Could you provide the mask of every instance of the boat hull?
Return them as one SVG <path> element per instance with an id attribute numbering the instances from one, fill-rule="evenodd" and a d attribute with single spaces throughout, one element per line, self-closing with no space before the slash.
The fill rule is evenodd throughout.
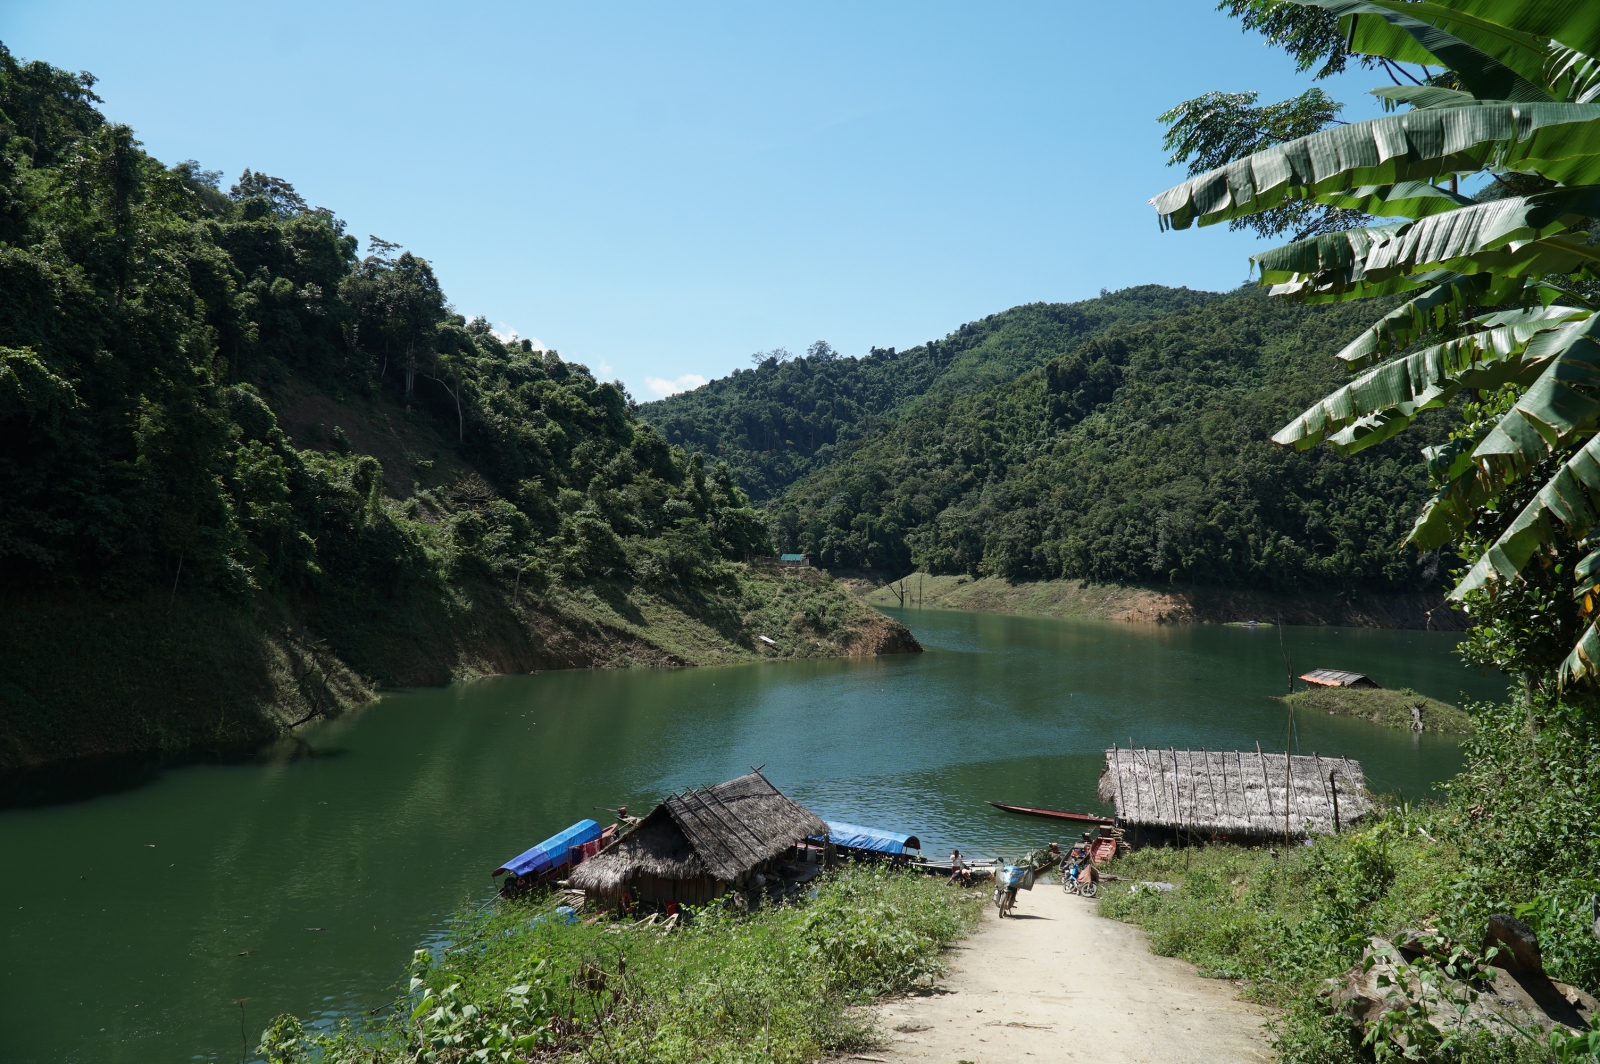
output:
<path id="1" fill-rule="evenodd" d="M 1103 825 L 1112 825 L 1116 822 L 1113 818 L 1091 814 L 1035 808 L 992 801 L 988 801 L 987 804 L 1006 812 L 1084 824 Z"/>

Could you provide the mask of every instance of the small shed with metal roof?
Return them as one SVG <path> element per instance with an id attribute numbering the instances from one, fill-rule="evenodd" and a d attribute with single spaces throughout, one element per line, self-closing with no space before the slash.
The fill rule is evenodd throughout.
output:
<path id="1" fill-rule="evenodd" d="M 1309 684 L 1322 687 L 1378 688 L 1381 686 L 1363 673 L 1330 669 L 1316 669 L 1298 677 Z"/>

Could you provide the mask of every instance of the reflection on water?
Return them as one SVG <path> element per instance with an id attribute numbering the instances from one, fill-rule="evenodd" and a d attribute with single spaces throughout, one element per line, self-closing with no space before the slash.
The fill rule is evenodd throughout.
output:
<path id="1" fill-rule="evenodd" d="M 773 781 L 823 816 L 918 833 L 929 852 L 1013 853 L 1056 836 L 1051 823 L 998 813 L 984 799 L 1080 810 L 1104 810 L 1094 797 L 1102 750 L 1111 744 L 1282 750 L 1286 730 L 1278 633 L 1271 628 L 1149 627 L 924 611 L 897 611 L 929 650 L 918 656 L 703 669 L 558 672 L 392 694 L 363 712 L 320 727 L 264 759 L 171 769 L 134 789 L 67 804 L 0 812 L 0 846 L 10 859 L 1 884 L 0 1042 L 9 1061 L 113 1061 L 228 1060 L 240 1051 L 239 998 L 250 1039 L 281 1010 L 329 1021 L 382 1005 L 415 946 L 438 934 L 450 910 L 487 895 L 490 869 L 528 845 L 605 805 L 649 806 L 670 789 L 713 783 L 760 765 Z M 1438 633 L 1286 628 L 1282 633 L 1299 670 L 1346 667 L 1450 701 L 1499 695 L 1504 684 L 1463 669 L 1450 651 L 1454 637 Z M 1300 750 L 1361 758 L 1372 786 L 1416 797 L 1459 766 L 1455 742 L 1326 716 L 1298 722 Z"/>

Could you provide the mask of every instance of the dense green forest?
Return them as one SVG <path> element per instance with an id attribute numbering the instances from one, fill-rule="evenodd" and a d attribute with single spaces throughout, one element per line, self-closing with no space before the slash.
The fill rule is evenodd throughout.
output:
<path id="1" fill-rule="evenodd" d="M 1103 582 L 1214 584 L 1282 591 L 1313 589 L 1417 590 L 1437 588 L 1448 564 L 1398 548 L 1429 489 L 1415 446 L 1442 440 L 1449 418 L 1441 411 L 1404 445 L 1387 444 L 1351 461 L 1323 451 L 1296 453 L 1272 446 L 1271 433 L 1341 380 L 1330 355 L 1371 321 L 1371 307 L 1297 307 L 1249 290 L 1182 308 L 1147 323 L 1118 322 L 1009 382 L 962 394 L 930 394 L 907 404 L 893 424 L 836 463 L 800 482 L 766 508 L 780 549 L 808 551 L 830 567 L 870 569 L 895 577 L 914 568 L 1028 580 L 1067 577 Z M 1033 307 L 988 319 L 997 335 L 1010 315 L 1033 318 Z"/>
<path id="2" fill-rule="evenodd" d="M 455 314 L 428 261 L 374 237 L 365 256 L 332 211 L 308 205 L 287 181 L 248 170 L 229 188 L 193 161 L 167 166 L 144 152 L 130 129 L 102 117 L 91 77 L 16 59 L 0 45 L 0 586 L 11 599 L 1 689 L 8 741 L 58 716 L 62 667 L 94 650 L 59 646 L 83 618 L 28 623 L 71 602 L 126 629 L 140 611 L 213 618 L 217 608 L 296 635 L 309 663 L 287 668 L 301 682 L 327 648 L 371 681 L 404 681 L 442 674 L 415 665 L 488 611 L 560 611 L 557 594 L 644 626 L 637 592 L 703 619 L 732 650 L 754 651 L 746 627 L 778 595 L 769 582 L 754 590 L 732 561 L 771 550 L 765 526 L 724 465 L 685 453 L 635 416 L 625 392 L 552 353 L 498 340 L 485 321 Z M 809 623 L 827 635 L 856 620 L 853 599 L 810 585 Z M 776 633 L 797 610 L 776 608 L 761 631 Z M 217 704 L 214 732 L 234 735 L 222 721 L 238 707 Z M 585 664 L 582 652 L 555 658 Z"/>
<path id="3" fill-rule="evenodd" d="M 750 370 L 740 370 L 694 390 L 641 406 L 640 415 L 657 427 L 670 442 L 726 460 L 738 485 L 757 501 L 769 500 L 797 480 L 848 454 L 853 444 L 892 424 L 904 403 L 920 396 L 952 397 L 1003 383 L 1051 359 L 1079 339 L 1118 325 L 1150 320 L 1183 308 L 1202 305 L 1218 297 L 1209 293 L 1146 284 L 1072 304 L 1031 304 L 964 325 L 948 336 L 907 351 L 875 348 L 864 358 L 842 357 L 824 343 L 814 344 L 808 356 L 790 359 L 771 354 Z"/>

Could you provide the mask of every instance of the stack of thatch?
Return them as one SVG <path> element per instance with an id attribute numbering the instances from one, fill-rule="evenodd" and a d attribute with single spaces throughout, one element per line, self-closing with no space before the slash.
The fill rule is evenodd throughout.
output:
<path id="1" fill-rule="evenodd" d="M 1335 807 L 1339 825 L 1347 825 L 1370 810 L 1361 763 L 1348 759 L 1276 754 L 1210 751 L 1129 749 L 1111 748 L 1097 789 L 1101 800 L 1115 805 L 1118 817 L 1131 824 L 1234 836 L 1302 836 L 1335 831 Z"/>
<path id="2" fill-rule="evenodd" d="M 668 798 L 625 835 L 573 871 L 572 883 L 588 891 L 613 897 L 633 885 L 636 896 L 694 902 L 709 900 L 734 885 L 741 885 L 750 873 L 808 837 L 826 837 L 828 829 L 824 821 L 781 793 L 756 770 L 714 787 L 687 791 Z"/>

